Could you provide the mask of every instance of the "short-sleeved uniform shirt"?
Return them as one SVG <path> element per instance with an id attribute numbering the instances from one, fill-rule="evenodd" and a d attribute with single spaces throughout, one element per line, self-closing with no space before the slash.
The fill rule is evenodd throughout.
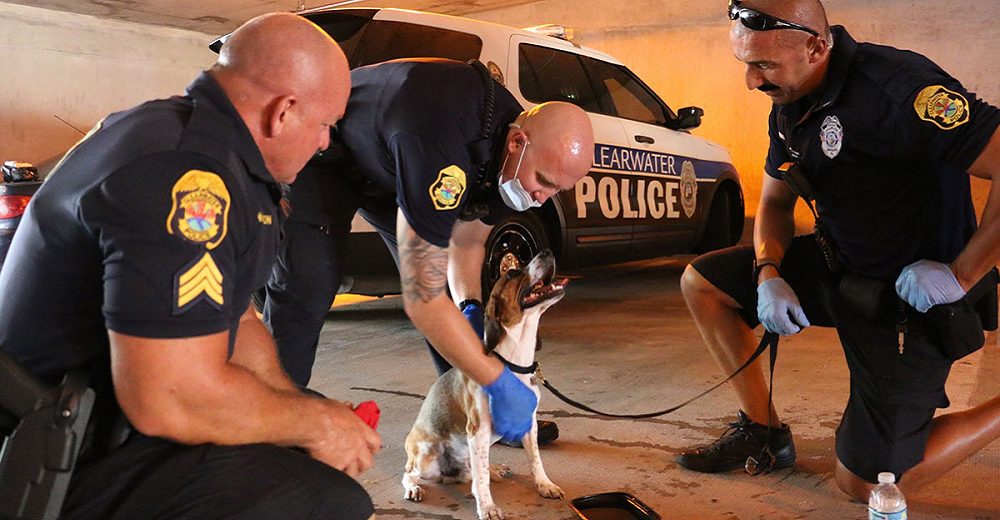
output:
<path id="1" fill-rule="evenodd" d="M 231 350 L 239 318 L 249 305 L 251 289 L 265 285 L 278 243 L 278 189 L 242 119 L 214 79 L 205 72 L 190 85 L 185 96 L 153 101 L 107 117 L 64 157 L 29 204 L 0 275 L 0 346 L 45 380 L 55 383 L 66 370 L 89 367 L 109 351 L 107 329 L 137 337 L 164 338 L 191 337 L 229 330 Z"/>
<path id="2" fill-rule="evenodd" d="M 828 228 L 840 262 L 846 271 L 888 281 L 894 280 L 903 267 L 921 258 L 951 263 L 974 233 L 976 224 L 967 170 L 976 159 L 1000 123 L 1000 111 L 976 97 L 933 62 L 916 53 L 868 43 L 857 43 L 842 26 L 833 27 L 835 41 L 826 82 L 818 93 L 796 103 L 773 107 L 769 120 L 770 146 L 766 164 L 767 174 L 780 179 L 779 167 L 786 161 L 798 161 L 812 187 L 818 212 Z"/>
<path id="3" fill-rule="evenodd" d="M 480 138 L 486 85 L 479 71 L 470 64 L 445 59 L 404 59 L 358 68 L 352 71 L 352 89 L 345 116 L 337 125 L 337 134 L 353 156 L 363 175 L 372 183 L 395 196 L 397 204 L 416 233 L 426 241 L 440 247 L 447 247 L 454 223 L 473 199 L 487 206 L 489 213 L 480 220 L 492 225 L 507 211 L 495 188 L 507 126 L 522 112 L 522 107 L 505 88 L 495 83 L 494 113 L 487 150 L 483 155 L 489 158 L 488 175 L 494 178 L 491 187 L 481 192 L 477 178 L 479 163 L 472 149 Z"/>

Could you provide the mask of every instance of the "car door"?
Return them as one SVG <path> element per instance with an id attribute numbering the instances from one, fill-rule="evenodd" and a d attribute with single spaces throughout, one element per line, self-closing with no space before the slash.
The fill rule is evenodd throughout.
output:
<path id="1" fill-rule="evenodd" d="M 676 116 L 643 82 L 624 66 L 585 56 L 581 59 L 599 97 L 605 98 L 622 125 L 626 135 L 624 146 L 600 150 L 594 159 L 598 166 L 614 170 L 622 176 L 622 190 L 629 190 L 635 204 L 624 217 L 633 221 L 632 250 L 639 255 L 654 253 L 660 255 L 686 251 L 691 248 L 699 228 L 698 224 L 708 209 L 707 198 L 698 196 L 712 191 L 698 188 L 717 179 L 720 169 L 718 162 L 704 160 L 718 154 L 700 138 L 671 128 L 676 122 Z"/>
<path id="2" fill-rule="evenodd" d="M 587 111 L 593 126 L 595 137 L 595 158 L 601 150 L 619 146 L 624 142 L 625 132 L 618 119 L 606 114 L 578 54 L 565 49 L 566 44 L 560 41 L 512 34 L 508 59 L 508 87 L 525 106 L 551 101 L 563 101 L 575 104 Z M 596 161 L 589 173 L 576 184 L 573 191 L 560 194 L 558 199 L 565 236 L 563 242 L 563 258 L 578 263 L 585 263 L 629 250 L 633 223 L 623 216 L 623 208 L 634 207 L 635 201 L 626 190 L 622 191 L 623 181 L 621 172 L 597 166 Z"/>

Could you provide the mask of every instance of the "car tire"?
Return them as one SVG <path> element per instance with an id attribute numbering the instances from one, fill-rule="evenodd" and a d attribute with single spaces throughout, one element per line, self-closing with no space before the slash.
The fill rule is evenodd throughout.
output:
<path id="1" fill-rule="evenodd" d="M 733 236 L 734 232 L 733 225 L 733 193 L 728 189 L 723 187 L 716 192 L 712 201 L 702 237 L 698 245 L 695 249 L 695 253 L 703 253 L 731 246 L 740 238 Z"/>
<path id="2" fill-rule="evenodd" d="M 549 241 L 539 216 L 534 212 L 523 212 L 509 215 L 493 228 L 486 242 L 486 252 L 481 279 L 484 305 L 487 300 L 495 282 L 508 268 L 520 268 L 526 265 L 539 251 L 549 248 Z"/>

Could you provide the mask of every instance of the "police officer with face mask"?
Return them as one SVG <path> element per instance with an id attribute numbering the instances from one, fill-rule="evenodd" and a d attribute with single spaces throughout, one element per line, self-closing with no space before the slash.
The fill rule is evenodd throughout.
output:
<path id="1" fill-rule="evenodd" d="M 483 353 L 483 310 L 480 277 L 489 230 L 507 213 L 537 207 L 561 190 L 570 189 L 590 169 L 594 137 L 589 119 L 580 107 L 562 102 L 543 103 L 525 112 L 511 93 L 493 79 L 482 64 L 423 58 L 396 60 L 353 70 L 352 89 L 345 118 L 337 125 L 330 150 L 310 163 L 287 192 L 289 212 L 282 247 L 267 288 L 264 317 L 275 337 L 283 365 L 293 380 L 304 387 L 309 381 L 320 329 L 340 285 L 340 266 L 350 253 L 347 244 L 351 220 L 357 210 L 378 231 L 400 269 L 404 308 L 416 327 L 426 336 L 438 373 L 447 371 L 453 364 L 483 386 L 489 395 L 495 430 L 514 445 L 530 428 L 536 397 L 500 360 Z M 556 424 L 542 422 L 538 441 L 543 445 L 558 437 Z"/>

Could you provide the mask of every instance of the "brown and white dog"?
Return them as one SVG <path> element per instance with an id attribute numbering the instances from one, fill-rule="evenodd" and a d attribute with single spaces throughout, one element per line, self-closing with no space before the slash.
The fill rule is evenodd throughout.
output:
<path id="1" fill-rule="evenodd" d="M 442 482 L 467 482 L 471 479 L 479 519 L 502 520 L 503 512 L 493 501 L 490 490 L 489 448 L 499 437 L 494 434 L 487 395 L 482 387 L 456 369 L 452 369 L 439 377 L 429 391 L 405 443 L 407 462 L 402 480 L 405 500 L 422 501 L 424 491 L 417 483 L 418 479 Z M 502 275 L 493 288 L 485 313 L 486 350 L 497 355 L 516 367 L 533 367 L 539 319 L 546 310 L 562 298 L 566 279 L 554 281 L 555 263 L 552 253 L 546 250 L 539 253 L 524 270 L 511 270 Z M 537 406 L 532 415 L 532 428 L 522 441 L 530 462 L 537 491 L 543 498 L 563 499 L 563 491 L 548 478 L 541 463 L 537 440 Z M 532 374 L 519 374 L 514 374 L 540 397 L 540 392 Z"/>

